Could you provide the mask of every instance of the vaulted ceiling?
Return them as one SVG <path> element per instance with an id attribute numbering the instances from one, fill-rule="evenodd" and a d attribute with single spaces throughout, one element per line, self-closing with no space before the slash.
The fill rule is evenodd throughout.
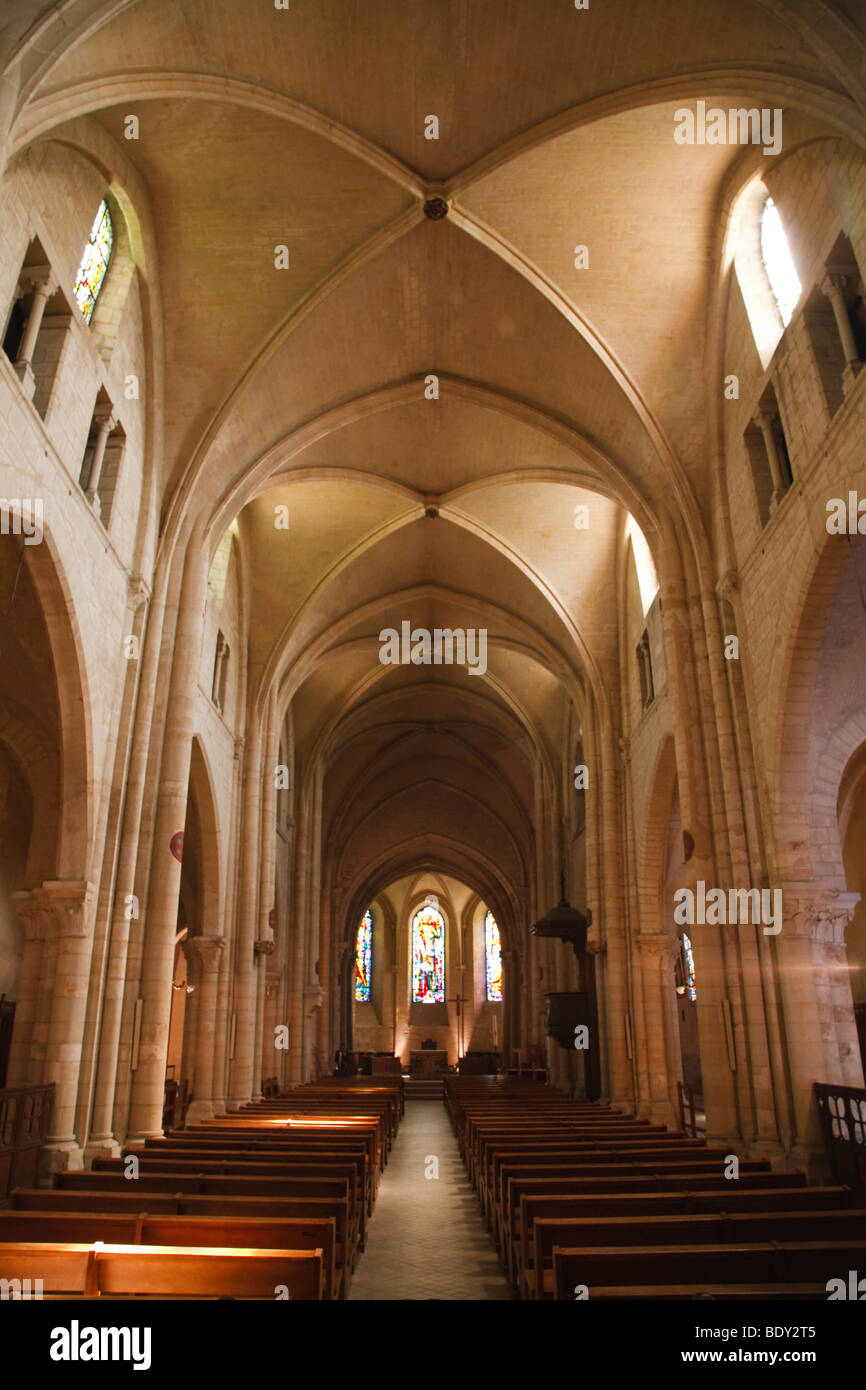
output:
<path id="1" fill-rule="evenodd" d="M 71 0 L 56 5 L 20 0 L 0 31 L 16 105 L 12 149 L 46 137 L 117 152 L 112 179 L 134 170 L 138 215 L 152 232 L 153 260 L 141 272 L 159 281 L 163 429 L 153 442 L 164 528 L 203 518 L 216 541 L 235 517 L 248 569 L 251 686 L 259 710 L 272 680 L 293 703 L 300 766 L 327 766 L 324 836 L 348 881 L 419 836 L 410 788 L 423 785 L 430 837 L 513 862 L 513 883 L 531 877 L 534 765 L 560 761 L 567 709 L 589 686 L 603 705 L 617 692 L 616 557 L 629 509 L 657 548 L 664 526 L 685 526 L 697 550 L 710 545 L 713 500 L 706 371 L 719 269 L 719 221 L 743 149 L 674 143 L 674 110 L 696 101 L 786 109 L 786 151 L 819 134 L 864 135 L 864 10 L 855 0 L 815 5 L 802 0 L 605 0 L 579 11 L 567 0 L 293 0 L 286 11 L 260 0 Z M 476 678 L 455 668 L 382 667 L 377 634 L 408 619 L 414 626 L 488 628 L 488 672 Z M 590 529 L 574 530 L 575 506 L 589 506 Z M 139 116 L 139 140 L 123 139 L 128 114 Z M 448 203 L 445 218 L 424 215 L 432 198 Z M 277 505 L 289 508 L 289 530 L 272 525 Z M 289 248 L 289 269 L 274 268 L 276 246 Z M 424 138 L 430 115 L 438 117 L 438 140 Z M 438 377 L 438 399 L 424 395 L 430 373 Z M 587 247 L 589 266 L 575 267 L 576 246 Z"/>

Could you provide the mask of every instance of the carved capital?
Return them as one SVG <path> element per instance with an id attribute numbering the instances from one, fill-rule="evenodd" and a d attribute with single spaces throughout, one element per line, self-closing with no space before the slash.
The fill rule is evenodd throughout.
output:
<path id="1" fill-rule="evenodd" d="M 786 936 L 806 938 L 830 946 L 844 946 L 846 930 L 861 896 L 856 893 L 829 892 L 821 895 L 813 890 L 809 893 L 808 887 L 801 893 L 783 887 L 784 932 Z"/>
<path id="2" fill-rule="evenodd" d="M 212 935 L 197 935 L 187 937 L 183 944 L 183 948 L 188 964 L 197 966 L 205 976 L 218 971 L 222 952 L 226 943 L 225 937 Z"/>
<path id="3" fill-rule="evenodd" d="M 46 936 L 46 926 L 43 906 L 38 896 L 39 890 L 18 892 L 12 893 L 12 900 L 14 911 L 24 925 L 25 940 L 30 941 L 44 940 Z"/>
<path id="4" fill-rule="evenodd" d="M 58 287 L 58 281 L 50 266 L 46 264 L 23 267 L 18 283 L 18 297 L 31 292 L 42 296 L 47 299 L 55 293 Z"/>
<path id="5" fill-rule="evenodd" d="M 86 937 L 92 929 L 92 916 L 90 910 L 96 895 L 96 886 L 88 881 L 59 880 L 44 882 L 40 889 L 34 890 L 34 894 L 40 902 L 47 931 L 58 937 Z"/>
<path id="6" fill-rule="evenodd" d="M 96 402 L 93 413 L 93 418 L 102 433 L 108 434 L 117 426 L 118 418 L 115 410 L 111 402 Z"/>
<path id="7" fill-rule="evenodd" d="M 254 946 L 254 950 L 257 955 L 268 956 L 274 952 L 276 943 L 271 937 L 264 937 L 255 941 Z"/>

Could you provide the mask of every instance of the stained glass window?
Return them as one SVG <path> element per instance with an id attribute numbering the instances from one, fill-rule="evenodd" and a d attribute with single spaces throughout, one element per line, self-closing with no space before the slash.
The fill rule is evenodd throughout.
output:
<path id="1" fill-rule="evenodd" d="M 355 958 L 354 995 L 356 1002 L 370 1002 L 372 939 L 373 920 L 371 911 L 368 909 L 363 916 L 357 932 Z"/>
<path id="2" fill-rule="evenodd" d="M 683 932 L 683 946 L 686 969 L 686 982 L 687 990 L 690 1000 L 695 1001 L 697 996 L 694 961 L 692 947 L 689 936 Z"/>
<path id="3" fill-rule="evenodd" d="M 761 219 L 761 249 L 763 264 L 783 323 L 787 328 L 802 291 L 785 232 L 777 209 L 772 198 L 768 197 L 765 202 Z"/>
<path id="4" fill-rule="evenodd" d="M 485 918 L 486 973 L 487 987 L 487 1000 L 491 1002 L 503 1002 L 502 976 L 501 943 L 500 933 L 497 922 L 489 910 Z"/>
<path id="5" fill-rule="evenodd" d="M 415 1003 L 442 1003 L 445 999 L 444 968 L 445 936 L 445 924 L 443 916 L 436 908 L 425 906 L 414 915 L 412 926 L 412 998 Z"/>
<path id="6" fill-rule="evenodd" d="M 97 213 L 78 271 L 74 288 L 74 297 L 87 322 L 91 320 L 95 305 L 104 281 L 111 255 L 113 243 L 113 227 L 107 202 L 103 200 Z"/>

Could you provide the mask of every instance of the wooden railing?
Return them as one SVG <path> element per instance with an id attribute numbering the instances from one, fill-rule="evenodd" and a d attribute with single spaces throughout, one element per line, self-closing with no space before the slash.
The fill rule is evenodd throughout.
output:
<path id="1" fill-rule="evenodd" d="M 35 1187 L 39 1161 L 39 1155 L 47 1136 L 53 1103 L 55 1088 L 53 1084 L 0 1090 L 0 1200 L 4 1200 L 14 1187 Z"/>
<path id="2" fill-rule="evenodd" d="M 825 1147 L 836 1182 L 853 1188 L 861 1195 L 866 1196 L 866 1089 L 821 1083 L 814 1083 L 814 1090 L 820 1117 Z"/>

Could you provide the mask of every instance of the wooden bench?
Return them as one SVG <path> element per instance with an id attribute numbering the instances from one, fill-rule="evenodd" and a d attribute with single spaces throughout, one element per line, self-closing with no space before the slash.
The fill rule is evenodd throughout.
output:
<path id="1" fill-rule="evenodd" d="M 636 1288 L 727 1285 L 737 1287 L 741 1297 L 743 1288 L 764 1285 L 805 1284 L 818 1285 L 823 1290 L 819 1296 L 826 1299 L 826 1283 L 832 1278 L 845 1277 L 849 1269 L 862 1267 L 866 1253 L 863 1242 L 818 1240 L 811 1242 L 776 1242 L 764 1244 L 684 1247 L 652 1246 L 595 1249 L 554 1247 L 553 1256 L 555 1299 L 573 1301 L 575 1287 L 586 1286 L 591 1299 L 595 1287 L 601 1289 L 628 1285 Z"/>
<path id="2" fill-rule="evenodd" d="M 613 1155 L 606 1161 L 597 1156 L 555 1146 L 546 1152 L 546 1157 L 555 1159 L 562 1163 L 567 1160 L 570 1166 L 582 1169 L 584 1177 L 601 1179 L 632 1176 L 649 1179 L 656 1176 L 673 1176 L 689 1174 L 724 1178 L 724 1164 L 720 1159 L 681 1155 L 666 1156 L 638 1154 L 629 1161 L 626 1155 Z M 480 1191 L 483 1209 L 489 1220 L 495 1187 L 495 1166 L 492 1161 Z M 531 1149 L 523 1151 L 506 1150 L 499 1155 L 500 1161 L 541 1161 L 544 1155 L 542 1151 Z M 747 1160 L 740 1163 L 740 1176 L 747 1177 L 770 1171 L 769 1164 L 763 1160 Z"/>
<path id="3" fill-rule="evenodd" d="M 251 1217 L 156 1215 L 143 1211 L 137 1215 L 99 1212 L 45 1212 L 0 1210 L 0 1243 L 84 1243 L 105 1242 L 118 1245 L 177 1246 L 290 1250 L 320 1250 L 322 1255 L 324 1299 L 335 1299 L 338 1295 L 335 1260 L 336 1232 L 334 1219 L 321 1220 Z"/>
<path id="4" fill-rule="evenodd" d="M 762 1212 L 729 1212 L 641 1217 L 568 1218 L 560 1198 L 523 1198 L 521 1202 L 520 1291 L 526 1298 L 553 1298 L 553 1248 L 628 1247 L 633 1257 L 643 1245 L 677 1251 L 692 1244 L 704 1247 L 755 1246 L 778 1241 L 801 1243 L 813 1241 L 859 1241 L 866 1251 L 866 1212 L 846 1210 Z M 556 1215 L 545 1215 L 553 1206 L 561 1208 Z"/>
<path id="5" fill-rule="evenodd" d="M 329 1163 L 353 1163 L 357 1171 L 360 1187 L 368 1214 L 372 1212 L 377 1183 L 377 1172 L 371 1167 L 365 1145 L 356 1141 L 328 1144 L 277 1139 L 258 1139 L 250 1137 L 193 1136 L 184 1134 L 172 1135 L 161 1138 L 152 1137 L 146 1140 L 144 1149 L 126 1150 L 139 1156 L 165 1154 L 180 1158 L 187 1154 L 196 1154 L 213 1159 L 223 1156 L 266 1161 L 273 1159 L 285 1160 L 295 1163 L 314 1160 Z"/>
<path id="6" fill-rule="evenodd" d="M 135 1246 L 104 1244 L 20 1242 L 0 1245 L 0 1279 L 41 1279 L 44 1292 L 69 1297 L 98 1295 L 153 1296 L 174 1300 L 207 1297 L 228 1297 L 238 1299 L 276 1299 L 278 1289 L 286 1287 L 290 1298 L 309 1301 L 322 1299 L 322 1251 L 259 1250 L 160 1246 Z"/>
<path id="7" fill-rule="evenodd" d="M 125 1177 L 125 1159 L 94 1159 L 92 1171 L 95 1175 L 121 1174 L 127 1181 L 139 1181 L 142 1175 L 152 1173 L 215 1176 L 238 1176 L 346 1180 L 349 1197 L 350 1218 L 357 1230 L 360 1247 L 365 1248 L 367 1209 L 360 1177 L 355 1163 L 324 1162 L 316 1158 L 302 1157 L 269 1160 L 258 1154 L 249 1160 L 239 1156 L 223 1157 L 191 1153 L 187 1155 L 153 1154 L 147 1150 L 138 1150 L 134 1155 L 138 1160 L 139 1180 Z"/>
<path id="8" fill-rule="evenodd" d="M 151 1192 L 88 1190 L 17 1189 L 11 1195 L 11 1210 L 32 1213 L 50 1213 L 120 1215 L 138 1215 L 144 1207 L 150 1216 L 181 1216 L 255 1219 L 274 1218 L 313 1223 L 333 1223 L 335 1234 L 335 1262 L 337 1283 L 343 1298 L 348 1297 L 354 1252 L 351 1240 L 346 1202 L 327 1198 L 279 1196 L 232 1196 L 174 1192 Z"/>
<path id="9" fill-rule="evenodd" d="M 654 1177 L 650 1185 L 637 1178 L 587 1181 L 580 1168 L 568 1165 L 540 1166 L 502 1165 L 498 1174 L 500 1196 L 496 1230 L 497 1241 L 503 1245 L 517 1230 L 517 1213 L 522 1193 L 538 1195 L 568 1195 L 581 1198 L 588 1215 L 617 1214 L 611 1205 L 618 1201 L 636 1202 L 645 1199 L 648 1204 L 664 1202 L 670 1193 L 681 1193 L 688 1188 L 698 1204 L 705 1195 L 729 1193 L 737 1202 L 746 1191 L 754 1198 L 755 1209 L 772 1209 L 777 1191 L 806 1193 L 804 1174 L 768 1173 L 748 1174 L 742 1182 L 727 1181 L 722 1174 L 692 1174 L 687 1180 L 680 1174 Z M 848 1194 L 848 1188 L 820 1189 Z M 719 1195 L 715 1200 L 723 1205 L 726 1199 Z M 846 1205 L 844 1200 L 826 1205 Z"/>
<path id="10" fill-rule="evenodd" d="M 354 1128 L 351 1133 L 333 1134 L 329 1129 L 295 1120 L 282 1118 L 256 1124 L 243 1124 L 231 1122 L 211 1122 L 183 1131 L 184 1135 L 197 1139 L 211 1137 L 270 1138 L 281 1141 L 281 1145 L 320 1148 L 332 1145 L 339 1147 L 349 1144 L 353 1150 L 361 1149 L 368 1154 L 371 1174 L 378 1175 L 381 1169 L 381 1154 L 378 1135 L 374 1130 L 362 1131 Z"/>
<path id="11" fill-rule="evenodd" d="M 853 1191 L 843 1187 L 808 1188 L 804 1186 L 744 1187 L 717 1178 L 701 1188 L 679 1186 L 677 1179 L 671 1180 L 669 1191 L 633 1191 L 623 1194 L 587 1193 L 583 1180 L 566 1175 L 554 1177 L 521 1176 L 509 1177 L 500 1240 L 500 1248 L 507 1268 L 513 1272 L 518 1265 L 517 1250 L 525 1265 L 527 1243 L 531 1242 L 533 1215 L 559 1215 L 580 1218 L 634 1218 L 711 1213 L 723 1210 L 765 1212 L 803 1210 L 811 1211 L 842 1210 L 857 1206 Z M 537 1210 L 533 1202 L 550 1200 L 550 1205 L 546 1211 Z M 522 1198 L 528 1199 L 525 1208 L 521 1211 Z M 560 1199 L 568 1199 L 561 1205 L 556 1205 Z"/>
<path id="12" fill-rule="evenodd" d="M 83 1191 L 87 1190 L 151 1192 L 197 1194 L 219 1197 L 292 1196 L 303 1199 L 324 1198 L 345 1203 L 347 1218 L 349 1263 L 354 1268 L 359 1239 L 357 1216 L 352 1214 L 351 1199 L 347 1179 L 258 1175 L 254 1176 L 193 1173 L 142 1172 L 136 1180 L 126 1179 L 122 1173 L 99 1173 L 72 1171 L 62 1171 L 54 1175 L 55 1188 L 59 1190 Z"/>

